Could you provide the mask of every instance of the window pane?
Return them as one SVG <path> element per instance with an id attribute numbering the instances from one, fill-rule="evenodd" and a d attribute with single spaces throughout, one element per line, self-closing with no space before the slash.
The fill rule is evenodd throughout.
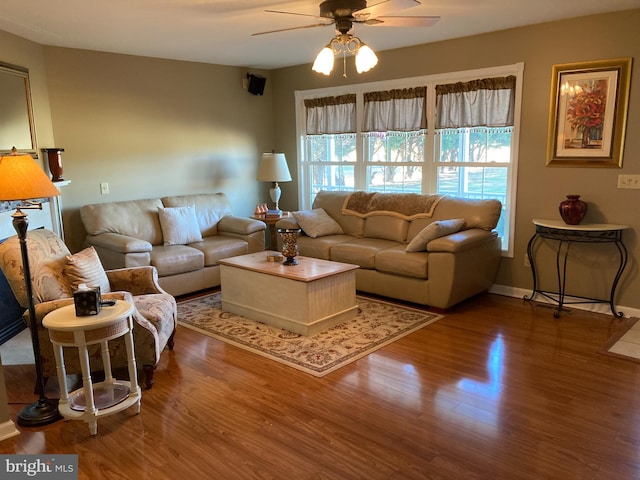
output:
<path id="1" fill-rule="evenodd" d="M 403 193 L 421 193 L 422 189 L 422 166 L 369 165 L 366 170 L 367 174 L 367 191 Z"/>
<path id="2" fill-rule="evenodd" d="M 341 135 L 310 135 L 306 137 L 308 146 L 309 156 L 308 161 L 312 163 L 317 162 L 356 162 L 356 134 L 343 134 Z"/>
<path id="3" fill-rule="evenodd" d="M 369 162 L 424 162 L 424 152 L 425 132 L 381 132 L 379 133 L 369 133 L 365 138 L 368 143 L 369 158 Z"/>
<path id="4" fill-rule="evenodd" d="M 351 165 L 315 165 L 311 167 L 312 177 L 311 193 L 314 194 L 321 190 L 334 191 L 350 191 L 354 190 L 354 167 Z"/>

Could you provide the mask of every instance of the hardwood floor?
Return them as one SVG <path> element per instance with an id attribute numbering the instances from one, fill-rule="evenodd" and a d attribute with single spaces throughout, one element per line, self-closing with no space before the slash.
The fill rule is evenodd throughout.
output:
<path id="1" fill-rule="evenodd" d="M 81 479 L 485 479 L 640 479 L 640 363 L 597 353 L 609 338 L 630 325 L 630 320 L 572 310 L 554 320 L 551 308 L 487 293 L 445 312 L 445 318 L 325 377 L 316 378 L 178 326 L 175 351 L 164 351 L 152 391 L 144 391 L 141 413 L 135 417 L 129 410 L 98 420 L 98 434 L 93 438 L 84 422 L 63 421 L 37 429 L 20 428 L 22 435 L 0 442 L 0 453 L 78 453 Z M 24 403 L 33 401 L 33 366 L 5 366 L 5 375 L 13 419 Z"/>

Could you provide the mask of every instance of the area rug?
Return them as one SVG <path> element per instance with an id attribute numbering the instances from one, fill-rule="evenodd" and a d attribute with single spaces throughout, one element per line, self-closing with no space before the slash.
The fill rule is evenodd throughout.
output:
<path id="1" fill-rule="evenodd" d="M 638 362 L 640 362 L 640 321 L 635 321 L 625 330 L 622 331 L 608 342 L 600 353 L 602 353 L 619 357 Z"/>
<path id="2" fill-rule="evenodd" d="M 179 302 L 178 307 L 179 323 L 188 328 L 318 377 L 322 377 L 399 339 L 442 318 L 442 316 L 419 309 L 357 295 L 358 313 L 354 319 L 331 328 L 324 332 L 308 337 L 265 325 L 228 312 L 221 312 L 221 294 L 219 292 L 195 299 Z"/>

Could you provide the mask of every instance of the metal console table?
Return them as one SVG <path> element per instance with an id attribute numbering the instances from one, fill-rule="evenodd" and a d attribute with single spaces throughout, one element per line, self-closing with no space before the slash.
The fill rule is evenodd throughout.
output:
<path id="1" fill-rule="evenodd" d="M 613 315 L 617 317 L 623 316 L 623 312 L 616 312 L 614 302 L 615 294 L 618 283 L 627 264 L 628 253 L 621 239 L 623 230 L 630 228 L 626 225 L 604 224 L 591 224 L 569 225 L 560 220 L 534 219 L 535 233 L 528 242 L 527 251 L 533 278 L 533 286 L 532 295 L 524 296 L 524 300 L 533 300 L 538 293 L 558 304 L 553 316 L 558 319 L 563 305 L 585 303 L 608 303 Z M 571 243 L 585 243 L 613 243 L 619 252 L 620 262 L 611 286 L 609 299 L 605 300 L 580 296 L 568 295 L 579 300 L 566 302 L 566 279 L 567 259 Z M 558 285 L 558 292 L 544 291 L 539 289 L 533 251 L 534 245 L 539 238 L 558 240 L 558 247 L 556 253 L 556 265 Z M 566 243 L 566 249 L 562 248 Z"/>

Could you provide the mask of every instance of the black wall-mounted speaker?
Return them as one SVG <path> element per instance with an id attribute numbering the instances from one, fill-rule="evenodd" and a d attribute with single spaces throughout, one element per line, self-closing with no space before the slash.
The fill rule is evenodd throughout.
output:
<path id="1" fill-rule="evenodd" d="M 266 82 L 266 78 L 262 76 L 258 75 L 251 74 L 247 73 L 248 83 L 248 92 L 254 95 L 258 95 L 259 96 L 263 95 L 264 90 Z"/>

